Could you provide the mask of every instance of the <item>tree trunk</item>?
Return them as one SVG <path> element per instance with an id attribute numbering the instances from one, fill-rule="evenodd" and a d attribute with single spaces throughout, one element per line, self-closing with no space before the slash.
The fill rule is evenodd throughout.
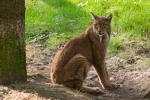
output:
<path id="1" fill-rule="evenodd" d="M 24 30 L 25 24 L 24 26 L 25 14 L 25 1 L 23 0 L 0 0 L 0 84 L 8 84 L 13 83 L 17 81 L 26 81 L 26 66 L 25 47 L 24 34 L 25 28 Z"/>

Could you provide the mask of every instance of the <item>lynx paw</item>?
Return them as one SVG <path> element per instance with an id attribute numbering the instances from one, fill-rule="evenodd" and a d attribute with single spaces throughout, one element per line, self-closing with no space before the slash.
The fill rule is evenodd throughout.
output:
<path id="1" fill-rule="evenodd" d="M 105 93 L 97 87 L 82 87 L 80 90 L 83 92 L 94 95 L 101 95 Z"/>
<path id="2" fill-rule="evenodd" d="M 106 86 L 105 89 L 108 90 L 114 90 L 119 88 L 121 86 L 117 84 L 111 84 L 110 86 Z"/>
<path id="3" fill-rule="evenodd" d="M 92 93 L 90 94 L 96 95 L 100 95 L 104 94 L 104 92 L 98 88 L 94 88 Z"/>

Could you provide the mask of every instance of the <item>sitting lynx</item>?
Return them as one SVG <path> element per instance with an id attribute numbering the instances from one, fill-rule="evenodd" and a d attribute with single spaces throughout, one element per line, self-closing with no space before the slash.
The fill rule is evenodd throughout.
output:
<path id="1" fill-rule="evenodd" d="M 92 93 L 103 93 L 98 89 L 81 86 L 84 80 L 85 79 L 90 67 L 93 65 L 96 70 L 100 80 L 101 84 L 102 85 L 104 89 L 106 89 L 112 86 L 106 69 L 105 66 L 104 62 L 106 51 L 110 36 L 111 32 L 111 21 L 112 17 L 111 13 L 108 17 L 101 17 L 96 15 L 92 13 L 93 18 L 93 22 L 91 26 L 84 32 L 82 33 L 77 37 L 68 42 L 62 50 L 57 53 L 51 65 L 51 79 L 53 83 L 59 84 L 63 84 L 64 86 L 76 89 L 78 89 L 83 92 Z"/>

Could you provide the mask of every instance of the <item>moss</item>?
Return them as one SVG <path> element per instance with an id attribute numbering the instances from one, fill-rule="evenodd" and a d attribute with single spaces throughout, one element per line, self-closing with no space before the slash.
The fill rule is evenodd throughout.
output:
<path id="1" fill-rule="evenodd" d="M 26 64 L 25 55 L 24 36 L 24 12 L 25 14 L 24 1 L 26 0 L 1 0 L 0 7 L 0 14 L 1 12 L 0 19 L 0 84 L 7 84 L 12 83 L 18 81 L 26 81 Z"/>
<path id="2" fill-rule="evenodd" d="M 24 45 L 21 44 L 19 40 L 19 38 L 16 33 L 9 33 L 8 36 L 3 39 L 0 40 L 0 49 L 1 47 L 0 52 L 0 83 L 4 84 L 8 84 L 16 81 L 26 81 L 26 70 L 25 65 L 26 67 L 25 54 Z"/>

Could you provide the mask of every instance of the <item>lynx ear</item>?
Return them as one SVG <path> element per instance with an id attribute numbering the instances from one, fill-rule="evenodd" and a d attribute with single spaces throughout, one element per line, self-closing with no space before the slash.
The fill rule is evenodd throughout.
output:
<path id="1" fill-rule="evenodd" d="M 98 16 L 91 12 L 91 14 L 94 20 L 98 19 Z"/>
<path id="2" fill-rule="evenodd" d="M 112 19 L 112 14 L 111 12 L 109 16 L 107 16 L 107 18 L 110 22 Z"/>

